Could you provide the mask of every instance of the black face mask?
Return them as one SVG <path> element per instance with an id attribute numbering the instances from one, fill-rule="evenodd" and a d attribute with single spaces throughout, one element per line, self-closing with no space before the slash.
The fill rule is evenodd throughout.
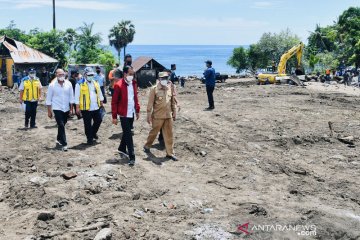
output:
<path id="1" fill-rule="evenodd" d="M 99 75 L 101 71 L 99 70 L 96 71 Z"/>
<path id="2" fill-rule="evenodd" d="M 132 62 L 133 61 L 127 61 L 126 64 L 127 66 L 131 66 Z"/>

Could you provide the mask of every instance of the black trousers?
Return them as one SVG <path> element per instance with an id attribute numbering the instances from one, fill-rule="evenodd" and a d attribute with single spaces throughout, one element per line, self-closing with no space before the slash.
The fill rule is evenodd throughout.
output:
<path id="1" fill-rule="evenodd" d="M 158 137 L 158 141 L 160 142 L 164 142 L 164 137 L 163 136 L 162 129 L 160 129 L 160 133 Z"/>
<path id="2" fill-rule="evenodd" d="M 119 151 L 126 152 L 126 147 L 127 149 L 130 160 L 135 160 L 134 146 L 133 141 L 133 137 L 131 131 L 131 127 L 134 121 L 134 118 L 120 117 L 120 120 L 123 133 L 122 138 L 120 144 L 118 148 Z"/>
<path id="3" fill-rule="evenodd" d="M 66 125 L 69 113 L 69 110 L 68 112 L 64 112 L 59 110 L 54 110 L 55 119 L 57 123 L 58 127 L 57 141 L 62 145 L 64 146 L 68 146 L 67 145 L 65 130 L 65 125 Z"/>
<path id="4" fill-rule="evenodd" d="M 106 93 L 105 95 L 105 90 L 104 86 L 101 86 L 100 88 L 104 98 L 103 103 L 106 104 L 107 102 Z"/>
<path id="5" fill-rule="evenodd" d="M 214 108 L 214 101 L 213 94 L 215 87 L 213 86 L 208 86 L 207 84 L 206 88 L 208 99 L 209 106 L 210 108 Z"/>
<path id="6" fill-rule="evenodd" d="M 85 131 L 85 133 L 88 142 L 92 142 L 94 138 L 94 137 L 97 133 L 101 124 L 102 120 L 99 108 L 98 110 L 92 111 L 81 111 L 83 119 Z"/>
<path id="7" fill-rule="evenodd" d="M 36 124 L 36 114 L 37 110 L 38 102 L 34 102 L 26 101 L 23 103 L 26 105 L 25 114 L 25 125 L 28 126 L 29 124 L 29 119 L 30 121 L 30 127 L 34 127 Z"/>

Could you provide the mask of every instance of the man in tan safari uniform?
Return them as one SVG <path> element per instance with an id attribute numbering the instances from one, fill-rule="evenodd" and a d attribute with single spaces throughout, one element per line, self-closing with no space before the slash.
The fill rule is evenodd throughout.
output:
<path id="1" fill-rule="evenodd" d="M 176 100 L 174 95 L 175 91 L 175 86 L 171 84 L 169 80 L 169 76 L 168 72 L 159 72 L 159 80 L 155 86 L 150 89 L 149 99 L 147 109 L 147 123 L 152 124 L 152 128 L 147 139 L 144 149 L 145 153 L 150 153 L 150 149 L 161 128 L 164 138 L 165 145 L 166 151 L 166 157 L 175 161 L 179 160 L 175 156 L 174 152 L 173 131 L 173 122 L 176 118 Z"/>

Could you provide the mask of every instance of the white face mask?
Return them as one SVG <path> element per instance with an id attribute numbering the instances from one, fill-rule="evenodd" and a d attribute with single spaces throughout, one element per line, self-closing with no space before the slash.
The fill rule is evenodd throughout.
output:
<path id="1" fill-rule="evenodd" d="M 62 77 L 58 77 L 58 81 L 62 81 L 61 82 L 65 80 L 65 77 L 63 75 Z"/>
<path id="2" fill-rule="evenodd" d="M 126 79 L 127 83 L 131 83 L 132 82 L 134 77 L 132 76 L 127 76 Z"/>
<path id="3" fill-rule="evenodd" d="M 29 74 L 29 77 L 33 79 L 34 77 L 35 79 L 35 74 L 31 73 L 33 74 Z"/>
<path id="4" fill-rule="evenodd" d="M 161 80 L 160 83 L 162 86 L 167 86 L 168 82 L 168 80 Z"/>
<path id="5" fill-rule="evenodd" d="M 93 80 L 94 80 L 94 76 L 87 76 L 87 81 L 89 81 L 89 82 Z"/>

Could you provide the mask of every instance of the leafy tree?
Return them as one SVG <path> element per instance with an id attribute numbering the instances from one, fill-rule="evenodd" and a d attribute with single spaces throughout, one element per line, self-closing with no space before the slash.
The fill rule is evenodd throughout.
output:
<path id="1" fill-rule="evenodd" d="M 108 50 L 102 50 L 99 56 L 99 63 L 105 66 L 106 72 L 108 72 L 112 70 L 114 65 L 116 61 L 114 56 L 112 52 Z"/>
<path id="2" fill-rule="evenodd" d="M 320 27 L 321 26 L 317 24 L 314 32 L 311 32 L 309 37 L 308 40 L 308 44 L 309 54 L 314 54 L 334 51 L 337 47 L 338 37 L 336 26 L 329 26 L 324 28 Z"/>
<path id="3" fill-rule="evenodd" d="M 28 42 L 29 46 L 42 52 L 58 60 L 61 67 L 65 66 L 67 63 L 67 57 L 66 55 L 69 50 L 69 49 L 68 45 L 64 42 L 64 34 L 62 31 L 52 30 L 48 32 L 39 32 L 31 37 Z"/>
<path id="4" fill-rule="evenodd" d="M 243 47 L 238 47 L 233 50 L 233 54 L 228 61 L 227 64 L 235 68 L 237 73 L 239 73 L 244 70 L 247 70 L 249 66 L 248 55 L 248 51 Z"/>
<path id="5" fill-rule="evenodd" d="M 339 17 L 337 24 L 337 30 L 338 28 L 340 42 L 339 51 L 340 58 L 345 60 L 349 64 L 355 64 L 356 67 L 360 67 L 360 53 L 359 49 L 358 44 L 360 40 L 360 7 L 350 7 L 349 9 L 344 11 Z"/>
<path id="6" fill-rule="evenodd" d="M 124 48 L 124 57 L 125 57 L 127 45 L 133 41 L 135 33 L 136 33 L 135 28 L 135 26 L 128 20 L 123 20 L 115 25 L 110 31 L 110 34 L 108 35 L 110 46 L 112 46 L 117 50 L 119 63 L 120 63 L 121 58 L 120 60 L 121 49 Z"/>
<path id="7" fill-rule="evenodd" d="M 265 68 L 269 65 L 274 61 L 279 62 L 281 56 L 287 51 L 294 46 L 300 43 L 299 37 L 295 35 L 288 29 L 284 31 L 282 31 L 278 34 L 274 33 L 264 33 L 258 42 L 258 43 L 250 45 L 249 49 L 246 50 L 242 47 L 234 49 L 233 54 L 230 58 L 228 62 L 229 65 L 235 68 L 237 72 L 244 70 L 249 70 L 255 72 L 257 68 Z M 289 60 L 287 65 L 290 67 L 292 66 L 296 66 L 296 60 L 294 59 Z"/>
<path id="8" fill-rule="evenodd" d="M 30 37 L 23 31 L 16 27 L 16 25 L 12 19 L 9 24 L 5 29 L 0 29 L 0 36 L 6 35 L 8 37 L 21 42 L 26 43 Z"/>

